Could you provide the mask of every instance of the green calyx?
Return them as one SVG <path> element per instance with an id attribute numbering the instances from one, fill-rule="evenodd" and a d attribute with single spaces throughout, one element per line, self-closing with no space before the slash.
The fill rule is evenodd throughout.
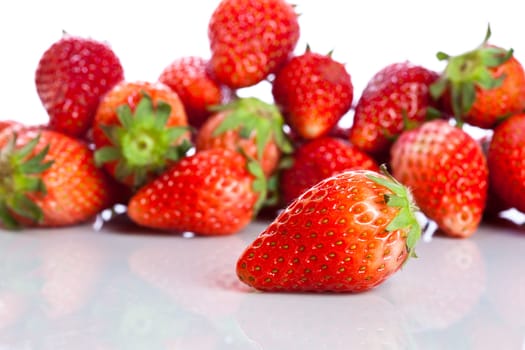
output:
<path id="1" fill-rule="evenodd" d="M 121 125 L 115 126 L 100 126 L 111 142 L 110 146 L 102 147 L 95 151 L 95 161 L 98 167 L 107 162 L 116 161 L 116 178 L 123 180 L 132 174 L 134 182 L 133 187 L 138 188 L 147 182 L 150 176 L 160 174 L 166 167 L 170 161 L 177 161 L 183 157 L 192 146 L 189 140 L 185 139 L 181 142 L 177 141 L 190 129 L 186 126 L 174 127 L 168 127 L 167 124 L 172 106 L 159 100 L 155 107 L 150 96 L 144 93 L 133 113 L 127 104 L 118 107 L 117 115 Z"/>
<path id="2" fill-rule="evenodd" d="M 442 52 L 437 53 L 438 60 L 444 61 L 448 61 L 447 65 L 443 74 L 435 83 L 430 86 L 430 92 L 433 98 L 437 100 L 448 90 L 450 95 L 452 110 L 457 120 L 461 123 L 461 117 L 467 114 L 470 110 L 475 101 L 477 88 L 485 90 L 490 90 L 498 87 L 503 83 L 505 76 L 494 77 L 491 73 L 490 68 L 498 67 L 510 59 L 513 54 L 513 49 L 506 50 L 488 45 L 488 40 L 492 34 L 489 25 L 484 41 L 476 49 L 457 56 L 450 56 Z"/>
<path id="3" fill-rule="evenodd" d="M 28 193 L 42 194 L 46 194 L 46 187 L 40 176 L 40 174 L 51 167 L 53 161 L 43 161 L 48 152 L 50 146 L 47 146 L 33 156 L 31 154 L 37 145 L 40 139 L 39 135 L 20 148 L 16 148 L 17 136 L 15 133 L 0 151 L 0 220 L 5 228 L 12 229 L 20 229 L 20 225 L 12 213 L 36 222 L 43 221 L 43 211 L 28 197 Z"/>
<path id="4" fill-rule="evenodd" d="M 284 131 L 284 119 L 278 108 L 273 104 L 266 103 L 255 97 L 240 98 L 230 103 L 214 107 L 212 110 L 216 112 L 228 112 L 224 119 L 214 131 L 213 136 L 218 136 L 227 131 L 232 130 L 238 130 L 240 136 L 244 138 L 250 138 L 254 134 L 256 144 L 257 156 L 257 160 L 261 160 L 266 146 L 272 139 L 284 154 L 289 154 L 293 150 L 292 145 Z"/>
<path id="5" fill-rule="evenodd" d="M 390 194 L 385 194 L 385 200 L 388 206 L 395 207 L 400 209 L 397 215 L 389 224 L 386 229 L 391 232 L 397 230 L 408 230 L 406 241 L 406 245 L 408 253 L 407 259 L 411 257 L 416 257 L 415 248 L 416 244 L 420 238 L 421 234 L 421 228 L 415 214 L 419 210 L 415 204 L 408 188 L 396 180 L 387 170 L 386 165 L 382 164 L 380 167 L 381 173 L 386 177 L 382 177 L 371 175 L 366 176 L 373 181 L 387 188 L 394 193 Z"/>

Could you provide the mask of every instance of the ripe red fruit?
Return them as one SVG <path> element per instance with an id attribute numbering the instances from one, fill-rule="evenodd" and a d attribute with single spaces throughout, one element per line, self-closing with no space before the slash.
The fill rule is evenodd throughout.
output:
<path id="1" fill-rule="evenodd" d="M 258 203 L 264 199 L 264 175 L 259 167 L 256 172 L 250 165 L 257 166 L 255 162 L 247 164 L 246 159 L 239 153 L 225 148 L 217 148 L 198 152 L 194 155 L 182 159 L 158 177 L 138 190 L 136 194 L 130 199 L 128 206 L 128 215 L 136 223 L 141 226 L 180 233 L 187 231 L 202 235 L 224 235 L 236 233 L 250 223 L 257 209 Z"/>
<path id="2" fill-rule="evenodd" d="M 390 64 L 376 73 L 368 83 L 356 105 L 353 123 L 350 129 L 349 138 L 352 143 L 364 151 L 378 158 L 382 158 L 388 153 L 393 142 L 403 130 L 417 126 L 426 120 L 429 109 L 432 105 L 432 99 L 429 92 L 429 87 L 438 77 L 438 73 L 406 61 L 400 63 Z"/>
<path id="3" fill-rule="evenodd" d="M 492 128 L 502 119 L 509 115 L 522 112 L 525 108 L 525 72 L 522 65 L 513 55 L 513 50 L 506 50 L 488 43 L 491 33 L 489 27 L 485 38 L 481 45 L 475 49 L 457 56 L 450 56 L 440 51 L 437 55 L 438 59 L 447 61 L 447 65 L 439 80 L 432 87 L 432 94 L 437 99 L 441 99 L 446 107 L 451 110 L 456 118 L 460 123 L 465 122 L 483 128 Z"/>
<path id="4" fill-rule="evenodd" d="M 351 108 L 353 97 L 353 87 L 350 75 L 343 64 L 333 59 L 330 54 L 326 55 L 316 54 L 308 48 L 304 54 L 294 57 L 277 73 L 273 82 L 272 93 L 277 105 L 281 108 L 282 112 L 291 128 L 304 139 L 311 139 L 326 135 Z"/>
<path id="5" fill-rule="evenodd" d="M 49 128 L 77 138 L 84 137 L 91 126 L 100 98 L 116 84 L 124 78 L 123 68 L 119 59 L 108 44 L 93 39 L 74 36 L 65 34 L 61 39 L 51 45 L 43 54 L 38 64 L 35 75 L 35 82 L 38 94 L 49 116 Z"/>
<path id="6" fill-rule="evenodd" d="M 241 281 L 259 290 L 268 291 L 362 292 L 377 286 L 398 270 L 410 255 L 414 255 L 414 248 L 420 234 L 420 228 L 413 211 L 414 207 L 408 190 L 389 176 L 366 170 L 353 170 L 344 172 L 324 180 L 312 187 L 289 205 L 246 249 L 237 260 L 236 272 Z"/>
<path id="7" fill-rule="evenodd" d="M 288 204 L 309 188 L 324 179 L 344 171 L 362 169 L 378 171 L 379 167 L 375 161 L 369 156 L 347 141 L 333 137 L 326 136 L 311 140 L 306 142 L 297 147 L 292 156 L 292 165 L 282 171 L 280 178 L 280 189 L 284 203 Z"/>
<path id="8" fill-rule="evenodd" d="M 116 188 L 106 173 L 96 167 L 94 163 L 92 150 L 84 143 L 68 136 L 51 130 L 21 130 L 16 137 L 2 132 L 0 142 L 0 220 L 6 228 L 17 228 L 21 226 L 30 226 L 51 227 L 75 225 L 92 218 L 102 210 L 109 207 L 117 200 L 114 192 Z"/>
<path id="9" fill-rule="evenodd" d="M 234 89 L 255 85 L 279 69 L 286 60 L 291 56 L 299 38 L 300 30 L 294 7 L 283 0 L 222 0 L 213 13 L 209 21 L 208 34 L 211 52 L 210 67 L 215 77 L 224 84 Z"/>
<path id="10" fill-rule="evenodd" d="M 134 189 L 138 188 L 162 172 L 166 167 L 180 159 L 191 146 L 189 142 L 190 136 L 187 124 L 187 119 L 183 104 L 176 93 L 164 84 L 144 82 L 131 82 L 123 81 L 117 85 L 106 94 L 102 100 L 95 116 L 93 131 L 93 140 L 96 148 L 95 159 L 98 165 L 102 165 L 114 178 Z"/>
<path id="11" fill-rule="evenodd" d="M 451 236 L 464 238 L 473 235 L 476 231 L 481 220 L 487 197 L 488 181 L 488 173 L 487 162 L 479 143 L 462 129 L 444 120 L 435 120 L 424 123 L 415 129 L 403 132 L 391 148 L 391 165 L 393 175 L 402 183 L 411 189 L 417 205 L 426 216 L 435 222 L 444 233 Z"/>
<path id="12" fill-rule="evenodd" d="M 197 133 L 195 144 L 198 151 L 208 149 L 222 147 L 236 151 L 240 148 L 249 157 L 259 162 L 265 174 L 269 177 L 276 170 L 282 155 L 291 152 L 292 147 L 283 130 L 284 120 L 280 112 L 275 105 L 266 103 L 256 98 L 240 98 L 230 103 L 215 108 L 215 114 L 208 119 Z"/>
<path id="13" fill-rule="evenodd" d="M 158 80 L 168 86 L 177 93 L 185 107 L 189 124 L 196 128 L 200 128 L 207 118 L 213 113 L 209 108 L 227 102 L 233 93 L 226 87 L 220 84 L 210 73 L 208 67 L 208 60 L 201 57 L 193 56 L 185 56 L 172 61 L 161 73 Z"/>
<path id="14" fill-rule="evenodd" d="M 520 113 L 509 117 L 495 128 L 489 147 L 487 159 L 488 163 L 491 190 L 508 206 L 513 207 L 522 212 L 525 212 L 525 171 L 525 113 Z"/>

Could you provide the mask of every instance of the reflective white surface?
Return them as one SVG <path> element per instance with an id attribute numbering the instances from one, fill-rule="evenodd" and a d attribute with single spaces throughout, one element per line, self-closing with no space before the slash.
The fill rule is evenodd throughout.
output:
<path id="1" fill-rule="evenodd" d="M 135 227 L 118 218 L 96 231 L 90 226 L 52 230 L 30 230 L 16 233 L 0 231 L 0 349 L 179 349 L 186 350 L 231 349 L 271 349 L 524 349 L 525 329 L 525 274 L 522 269 L 525 250 L 525 228 L 506 221 L 483 225 L 473 237 L 463 240 L 434 236 L 431 240 L 421 241 L 417 248 L 419 258 L 411 261 L 399 272 L 374 290 L 360 294 L 274 294 L 257 292 L 241 284 L 235 274 L 235 261 L 242 251 L 268 223 L 262 221 L 254 223 L 238 234 L 226 237 L 191 237 L 160 235 Z"/>

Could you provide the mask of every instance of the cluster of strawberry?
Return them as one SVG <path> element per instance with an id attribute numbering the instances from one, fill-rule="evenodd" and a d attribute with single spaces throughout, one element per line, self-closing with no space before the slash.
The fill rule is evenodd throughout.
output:
<path id="1" fill-rule="evenodd" d="M 54 227 L 81 223 L 117 203 L 126 204 L 128 217 L 139 226 L 174 232 L 192 232 L 199 235 L 224 235 L 238 233 L 263 211 L 272 213 L 273 221 L 238 259 L 237 274 L 242 281 L 261 290 L 362 291 L 376 286 L 401 267 L 413 253 L 421 231 L 415 212 L 420 210 L 449 236 L 466 237 L 475 233 L 487 205 L 497 197 L 501 203 L 493 212 L 512 207 L 525 211 L 521 198 L 525 191 L 525 134 L 520 131 L 525 120 L 525 74 L 512 52 L 488 44 L 489 34 L 479 47 L 460 56 L 437 55 L 449 63 L 441 74 L 405 61 L 389 65 L 374 76 L 357 101 L 350 129 L 340 129 L 340 120 L 352 110 L 354 94 L 350 73 L 329 54 L 318 54 L 308 47 L 301 55 L 293 53 L 301 33 L 295 8 L 283 0 L 222 0 L 211 16 L 208 29 L 211 57 L 181 56 L 164 69 L 155 82 L 127 81 L 120 61 L 108 44 L 66 34 L 43 54 L 36 71 L 36 88 L 50 118 L 46 126 L 24 126 L 12 121 L 0 123 L 0 223 L 5 227 L 43 226 Z M 267 103 L 255 97 L 238 97 L 237 90 L 269 80 L 274 103 Z M 494 131 L 490 138 L 475 140 L 462 126 L 468 124 Z"/>

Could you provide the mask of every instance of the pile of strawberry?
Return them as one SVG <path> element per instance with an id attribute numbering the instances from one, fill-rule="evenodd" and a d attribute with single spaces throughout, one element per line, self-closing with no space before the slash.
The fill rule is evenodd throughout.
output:
<path id="1" fill-rule="evenodd" d="M 525 91 L 525 72 L 511 51 L 489 44 L 490 29 L 481 45 L 456 57 L 438 53 L 438 58 L 447 62 L 441 74 L 408 61 L 390 64 L 372 77 L 360 97 L 355 99 L 351 76 L 343 63 L 309 48 L 299 54 L 295 53 L 301 30 L 294 7 L 283 0 L 222 0 L 210 18 L 208 32 L 211 57 L 184 56 L 176 59 L 160 73 L 157 81 L 127 81 L 120 60 L 107 43 L 66 34 L 44 52 L 36 70 L 36 89 L 50 117 L 47 125 L 22 125 L 15 121 L 0 121 L 0 225 L 6 228 L 57 227 L 83 223 L 116 204 L 125 204 L 130 221 L 147 228 L 179 233 L 188 231 L 200 235 L 225 235 L 238 233 L 263 212 L 272 215 L 273 222 L 240 256 L 237 266 L 238 278 L 257 289 L 287 291 L 363 291 L 376 286 L 401 267 L 414 252 L 421 230 L 415 212 L 420 211 L 446 235 L 466 238 L 475 233 L 483 217 L 510 208 L 525 211 Z M 257 84 L 269 80 L 274 101 L 270 103 L 255 97 L 238 97 L 237 90 Z M 340 128 L 340 120 L 351 112 L 354 120 L 348 129 Z M 483 138 L 475 138 L 468 127 L 476 127 L 486 131 Z"/>

